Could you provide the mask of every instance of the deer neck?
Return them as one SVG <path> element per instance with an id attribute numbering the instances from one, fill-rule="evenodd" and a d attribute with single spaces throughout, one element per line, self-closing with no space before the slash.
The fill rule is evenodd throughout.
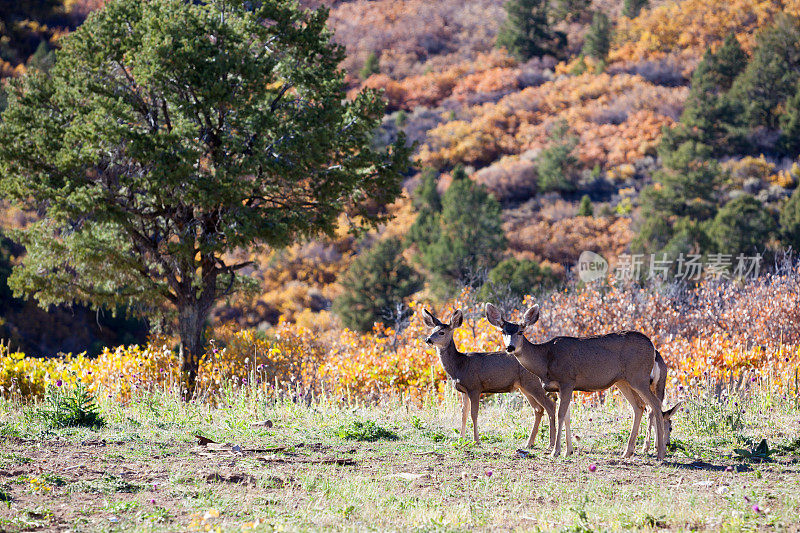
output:
<path id="1" fill-rule="evenodd" d="M 533 343 L 523 336 L 523 341 L 519 353 L 515 354 L 520 364 L 526 369 L 540 378 L 544 382 L 550 381 L 548 367 L 548 350 L 545 344 L 539 344 Z"/>
<path id="2" fill-rule="evenodd" d="M 453 339 L 451 339 L 448 345 L 444 348 L 438 347 L 436 348 L 441 362 L 446 373 L 450 378 L 457 379 L 461 367 L 466 356 L 458 350 Z"/>

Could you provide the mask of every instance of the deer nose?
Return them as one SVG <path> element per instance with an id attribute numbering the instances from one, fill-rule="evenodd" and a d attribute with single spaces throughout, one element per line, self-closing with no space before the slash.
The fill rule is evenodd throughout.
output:
<path id="1" fill-rule="evenodd" d="M 513 353 L 515 350 L 515 346 L 513 345 L 509 345 L 508 347 L 507 345 L 506 351 L 509 353 Z"/>
<path id="2" fill-rule="evenodd" d="M 428 338 L 426 338 L 425 342 L 428 344 L 432 344 L 433 342 L 430 337 Z"/>

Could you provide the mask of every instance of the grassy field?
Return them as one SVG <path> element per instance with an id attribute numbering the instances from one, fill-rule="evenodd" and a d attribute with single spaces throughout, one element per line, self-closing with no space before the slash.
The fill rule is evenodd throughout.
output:
<path id="1" fill-rule="evenodd" d="M 169 393 L 144 396 L 123 406 L 99 401 L 104 427 L 49 429 L 44 419 L 33 416 L 37 407 L 2 401 L 0 410 L 0 501 L 0 531 L 72 530 L 77 531 L 150 530 L 158 531 L 389 530 L 554 530 L 583 531 L 633 529 L 713 530 L 800 529 L 800 412 L 792 401 L 755 392 L 741 396 L 707 395 L 701 391 L 692 394 L 675 420 L 674 447 L 663 464 L 641 454 L 641 444 L 634 459 L 620 459 L 631 421 L 629 407 L 610 394 L 599 406 L 575 401 L 572 417 L 577 443 L 573 457 L 553 459 L 546 455 L 547 427 L 541 431 L 535 449 L 521 451 L 532 423 L 532 410 L 515 395 L 502 395 L 484 399 L 479 420 L 483 442 L 478 447 L 455 434 L 459 407 L 454 395 L 418 408 L 395 400 L 376 405 L 348 405 L 323 399 L 311 401 L 270 400 L 231 391 L 218 406 L 182 402 Z M 739 457 L 734 448 L 753 450 L 762 439 L 768 439 L 767 460 Z M 194 435 L 199 433 L 217 442 L 199 446 Z"/>

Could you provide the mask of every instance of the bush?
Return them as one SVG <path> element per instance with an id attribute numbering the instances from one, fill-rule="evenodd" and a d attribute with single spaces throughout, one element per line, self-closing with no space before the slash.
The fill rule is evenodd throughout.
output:
<path id="1" fill-rule="evenodd" d="M 765 210 L 761 203 L 750 195 L 742 195 L 727 203 L 717 214 L 710 226 L 708 233 L 718 253 L 732 254 L 735 258 L 739 253 L 750 254 L 765 250 L 768 240 L 774 232 L 776 228 L 775 222 L 771 214 Z"/>
<path id="2" fill-rule="evenodd" d="M 398 435 L 394 432 L 384 428 L 371 421 L 361 421 L 355 420 L 347 424 L 342 425 L 336 430 L 336 434 L 340 439 L 373 442 L 379 440 L 398 440 Z"/>
<path id="3" fill-rule="evenodd" d="M 80 427 L 101 427 L 105 424 L 93 395 L 79 379 L 74 386 L 65 385 L 59 380 L 55 386 L 48 387 L 43 406 L 37 409 L 33 414 L 34 418 L 40 420 L 49 428 Z"/>
<path id="4" fill-rule="evenodd" d="M 520 260 L 512 258 L 503 261 L 489 272 L 487 281 L 481 289 L 479 294 L 480 298 L 494 303 L 498 303 L 509 298 L 519 299 L 527 295 L 535 294 L 545 288 L 553 286 L 559 279 L 548 266 L 542 267 L 536 262 L 529 259 Z"/>
<path id="5" fill-rule="evenodd" d="M 581 199 L 577 215 L 582 216 L 592 217 L 594 214 L 593 205 L 588 195 L 584 195 Z"/>
<path id="6" fill-rule="evenodd" d="M 368 78 L 371 75 L 380 73 L 380 62 L 378 57 L 375 52 L 371 52 L 368 56 L 360 72 L 361 77 L 364 79 Z"/>

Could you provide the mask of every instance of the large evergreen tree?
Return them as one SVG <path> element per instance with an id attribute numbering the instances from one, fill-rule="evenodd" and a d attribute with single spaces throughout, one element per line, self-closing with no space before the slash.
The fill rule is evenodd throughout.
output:
<path id="1" fill-rule="evenodd" d="M 800 78 L 800 18 L 790 15 L 780 15 L 772 27 L 764 30 L 758 35 L 756 47 L 752 57 L 743 73 L 736 80 L 731 91 L 732 98 L 745 110 L 745 118 L 751 127 L 763 126 L 772 129 L 778 128 L 781 111 L 781 104 L 796 92 L 797 83 Z"/>
<path id="2" fill-rule="evenodd" d="M 734 34 L 730 34 L 716 52 L 707 51 L 702 60 L 692 75 L 690 92 L 678 127 L 667 134 L 667 142 L 678 144 L 686 140 L 691 140 L 705 144 L 713 148 L 716 154 L 735 153 L 742 148 L 745 134 L 741 117 L 743 109 L 739 102 L 730 98 L 727 94 L 737 77 L 747 66 L 747 57 Z"/>
<path id="3" fill-rule="evenodd" d="M 385 107 L 376 93 L 367 90 L 347 101 L 343 74 L 338 68 L 345 51 L 331 40 L 325 9 L 301 11 L 294 2 L 271 0 L 256 3 L 222 0 L 189 3 L 182 0 L 114 0 L 95 13 L 65 41 L 48 76 L 34 72 L 12 86 L 0 129 L 0 190 L 6 198 L 40 210 L 45 216 L 19 235 L 28 252 L 22 264 L 15 267 L 10 282 L 17 294 L 33 295 L 43 306 L 61 302 L 80 302 L 110 308 L 122 304 L 145 313 L 165 312 L 175 319 L 181 340 L 182 366 L 191 387 L 204 349 L 203 329 L 214 302 L 242 286 L 241 270 L 249 264 L 230 261 L 229 251 L 253 245 L 282 246 L 313 235 L 333 232 L 343 210 L 367 225 L 385 218 L 373 207 L 393 200 L 400 192 L 401 173 L 407 168 L 409 151 L 401 138 L 390 151 L 370 148 Z"/>
<path id="4" fill-rule="evenodd" d="M 800 83 L 798 83 L 794 94 L 785 102 L 784 111 L 779 117 L 779 121 L 781 133 L 779 140 L 780 147 L 783 152 L 794 157 L 800 154 Z"/>
<path id="5" fill-rule="evenodd" d="M 418 248 L 423 249 L 431 243 L 438 240 L 440 215 L 442 207 L 441 198 L 437 190 L 438 178 L 438 172 L 432 168 L 426 168 L 421 175 L 420 183 L 414 192 L 412 198 L 413 204 L 417 211 L 417 217 L 407 233 L 407 241 L 409 245 L 417 245 Z"/>
<path id="6" fill-rule="evenodd" d="M 402 306 L 404 300 L 422 288 L 422 281 L 419 275 L 402 257 L 402 241 L 397 238 L 390 238 L 379 242 L 355 260 L 340 280 L 344 293 L 334 301 L 334 310 L 339 316 L 346 327 L 361 331 L 368 331 L 376 321 L 385 321 L 396 312 L 398 304 Z"/>
<path id="7" fill-rule="evenodd" d="M 501 211 L 500 203 L 482 186 L 465 177 L 459 179 L 455 179 L 442 198 L 442 208 L 435 240 L 420 247 L 422 264 L 433 276 L 433 288 L 442 294 L 447 294 L 457 289 L 459 285 L 474 284 L 486 273 L 498 263 L 505 249 L 506 244 L 500 215 Z"/>
<path id="8" fill-rule="evenodd" d="M 507 19 L 502 26 L 498 34 L 496 44 L 501 47 L 505 47 L 511 54 L 524 61 L 534 57 L 542 56 L 548 54 L 559 56 L 561 48 L 567 43 L 564 33 L 553 30 L 549 18 L 549 5 L 548 0 L 508 0 L 504 6 L 507 14 Z"/>
<path id="9" fill-rule="evenodd" d="M 666 252 L 674 256 L 678 254 L 706 248 L 707 240 L 701 223 L 711 219 L 716 215 L 721 171 L 717 161 L 713 159 L 711 147 L 691 141 L 687 141 L 676 148 L 663 144 L 660 149 L 664 167 L 654 175 L 654 184 L 644 190 L 641 196 L 642 220 L 638 234 L 632 244 L 634 250 L 647 253 Z"/>

